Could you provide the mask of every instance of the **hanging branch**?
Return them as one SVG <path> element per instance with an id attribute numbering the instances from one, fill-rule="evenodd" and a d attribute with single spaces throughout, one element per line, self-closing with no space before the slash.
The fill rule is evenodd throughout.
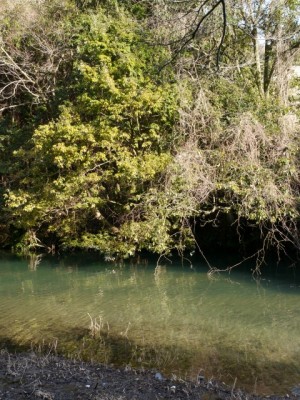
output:
<path id="1" fill-rule="evenodd" d="M 220 61 L 222 47 L 225 39 L 227 22 L 226 7 L 225 0 L 221 0 L 219 3 L 221 4 L 222 10 L 223 22 L 223 26 L 222 35 L 220 43 L 218 47 L 217 56 L 217 69 L 219 69 L 219 65 Z"/>
<path id="2" fill-rule="evenodd" d="M 186 47 L 188 44 L 194 40 L 201 27 L 206 19 L 214 12 L 217 7 L 221 6 L 222 10 L 222 17 L 223 21 L 222 26 L 222 34 L 220 42 L 218 46 L 216 61 L 217 69 L 219 69 L 222 47 L 225 39 L 227 22 L 226 5 L 225 0 L 218 0 L 200 19 L 196 24 L 195 28 L 189 31 L 181 38 L 174 41 L 168 43 L 168 45 L 173 45 L 176 43 L 181 43 L 180 47 L 177 49 L 172 57 L 169 61 L 165 63 L 161 69 L 167 65 L 173 62 Z M 205 0 L 199 7 L 196 13 L 196 17 L 194 18 L 194 22 L 196 22 L 198 17 L 203 9 L 211 0 Z"/>

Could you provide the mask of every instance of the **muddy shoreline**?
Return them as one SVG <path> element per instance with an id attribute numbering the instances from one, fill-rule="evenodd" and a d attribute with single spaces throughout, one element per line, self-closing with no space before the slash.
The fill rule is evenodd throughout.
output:
<path id="1" fill-rule="evenodd" d="M 214 381 L 207 381 L 201 377 L 195 382 L 164 378 L 158 371 L 135 370 L 129 367 L 119 368 L 102 364 L 89 363 L 67 359 L 50 353 L 42 355 L 33 352 L 15 353 L 9 352 L 3 348 L 0 352 L 0 400 L 42 399 L 47 400 L 134 400 L 165 400 L 169 399 L 210 400 L 219 400 L 238 399 L 242 400 L 277 399 L 297 398 L 292 395 L 288 396 L 273 396 L 263 397 L 250 394 Z"/>

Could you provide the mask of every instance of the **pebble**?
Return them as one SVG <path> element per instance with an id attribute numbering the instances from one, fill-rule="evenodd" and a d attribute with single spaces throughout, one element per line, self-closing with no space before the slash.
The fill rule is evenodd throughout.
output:
<path id="1" fill-rule="evenodd" d="M 300 385 L 298 385 L 294 387 L 291 391 L 293 395 L 299 397 L 300 395 Z"/>
<path id="2" fill-rule="evenodd" d="M 171 386 L 170 389 L 171 392 L 174 393 L 176 392 L 176 386 Z"/>
<path id="3" fill-rule="evenodd" d="M 163 378 L 162 374 L 158 372 L 158 373 L 155 374 L 155 379 L 159 380 L 160 381 L 164 380 L 163 379 Z"/>

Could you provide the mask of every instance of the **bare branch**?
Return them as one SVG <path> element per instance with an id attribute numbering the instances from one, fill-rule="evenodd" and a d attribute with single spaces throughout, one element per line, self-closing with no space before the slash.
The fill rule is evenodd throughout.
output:
<path id="1" fill-rule="evenodd" d="M 214 3 L 207 11 L 204 11 L 205 7 L 208 6 L 211 0 L 203 0 L 200 4 L 195 10 L 191 9 L 184 13 L 180 18 L 186 17 L 194 13 L 196 14 L 191 21 L 189 21 L 190 28 L 188 30 L 183 36 L 176 39 L 167 41 L 164 45 L 171 46 L 178 44 L 180 46 L 174 52 L 172 57 L 161 67 L 161 69 L 175 61 L 182 52 L 195 40 L 196 36 L 199 32 L 204 23 L 213 13 L 218 7 L 222 7 L 222 33 L 221 38 L 219 44 L 217 48 L 217 54 L 216 61 L 217 69 L 219 69 L 222 47 L 224 43 L 226 32 L 227 20 L 226 9 L 226 5 L 225 0 L 219 0 Z M 184 3 L 187 3 L 183 1 L 172 1 L 177 4 Z M 204 13 L 202 16 L 202 11 Z"/>
<path id="2" fill-rule="evenodd" d="M 24 8 L 20 11 L 12 6 L 7 10 L 3 9 L 0 18 L 0 22 L 5 20 L 6 11 L 9 18 L 15 18 L 22 19 L 23 12 L 25 20 L 24 25 L 20 26 L 19 30 L 10 31 L 10 24 L 8 24 L 6 29 L 0 30 L 0 111 L 10 110 L 26 104 L 34 104 L 45 103 L 54 95 L 57 82 L 58 79 L 63 77 L 65 72 L 66 66 L 71 58 L 71 50 L 69 44 L 68 33 L 59 19 L 50 27 L 45 14 L 47 10 L 46 5 L 42 6 L 37 2 L 31 2 L 23 5 Z M 29 18 L 28 22 L 25 18 Z"/>

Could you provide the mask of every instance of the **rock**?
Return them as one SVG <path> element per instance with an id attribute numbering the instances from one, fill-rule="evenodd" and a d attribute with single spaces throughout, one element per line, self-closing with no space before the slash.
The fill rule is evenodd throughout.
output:
<path id="1" fill-rule="evenodd" d="M 157 372 L 155 375 L 155 379 L 160 380 L 158 381 L 163 381 L 163 377 L 161 373 Z"/>
<path id="2" fill-rule="evenodd" d="M 294 396 L 300 397 L 300 385 L 295 386 L 294 389 L 293 387 L 291 391 Z"/>
<path id="3" fill-rule="evenodd" d="M 35 397 L 39 398 L 43 400 L 53 400 L 54 398 L 54 397 L 51 393 L 40 390 L 38 390 L 34 391 L 34 393 Z"/>

